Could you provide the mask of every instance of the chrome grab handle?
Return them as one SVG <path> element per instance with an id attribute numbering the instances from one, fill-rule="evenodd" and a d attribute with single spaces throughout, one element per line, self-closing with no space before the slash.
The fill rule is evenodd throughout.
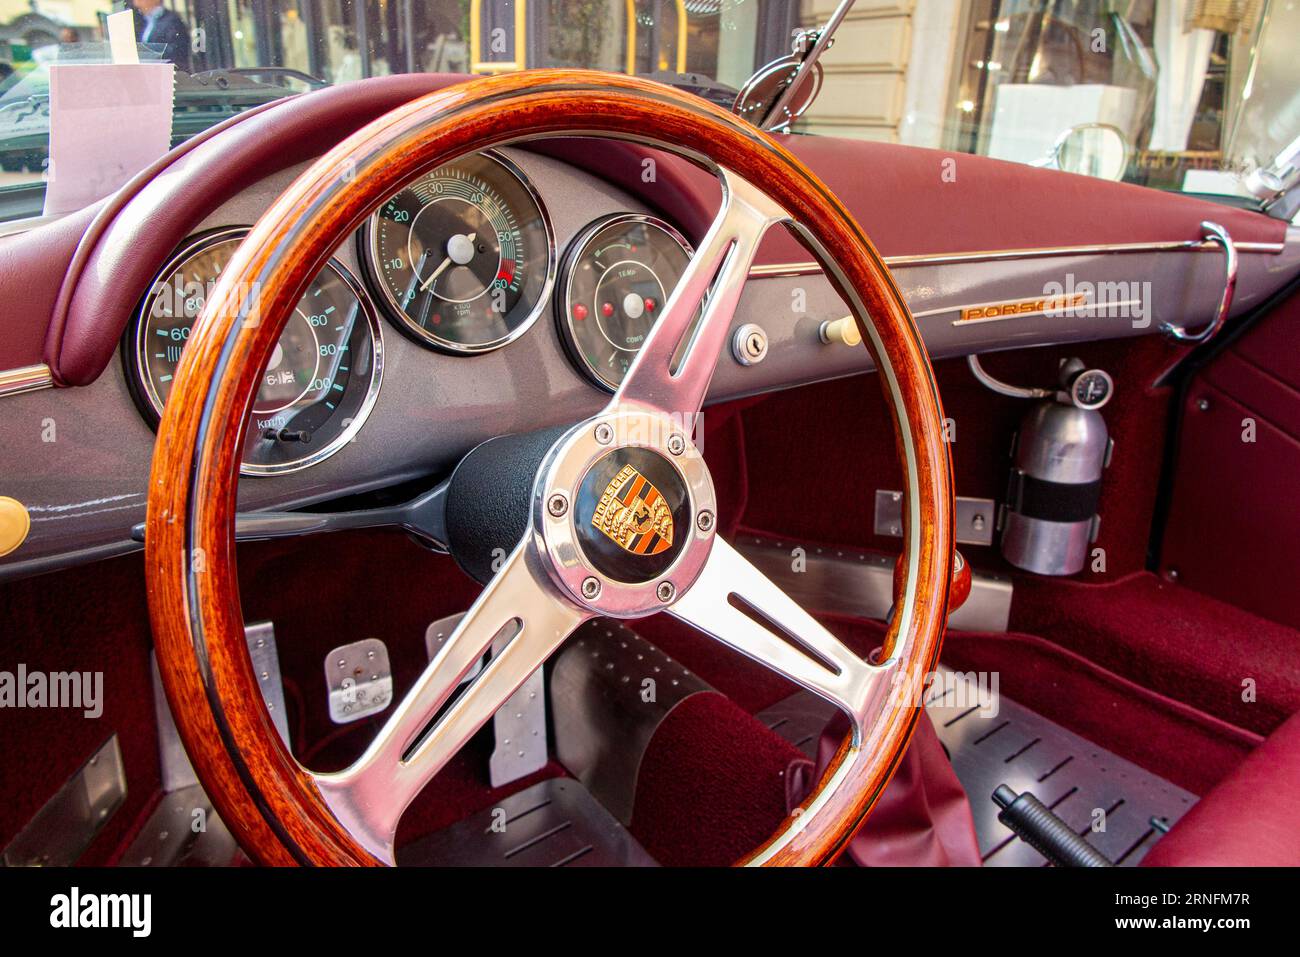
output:
<path id="1" fill-rule="evenodd" d="M 1225 280 L 1223 293 L 1216 314 L 1210 323 L 1198 333 L 1189 333 L 1185 327 L 1165 322 L 1160 328 L 1177 341 L 1198 344 L 1208 342 L 1219 333 L 1228 316 L 1236 285 L 1238 270 L 1238 253 L 1235 245 L 1225 228 L 1216 223 L 1205 221 L 1201 223 L 1203 239 L 1222 245 L 1225 255 Z"/>

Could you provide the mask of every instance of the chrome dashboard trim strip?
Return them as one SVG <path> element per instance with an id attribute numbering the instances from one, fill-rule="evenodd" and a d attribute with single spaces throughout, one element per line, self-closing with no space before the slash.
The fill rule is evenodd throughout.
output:
<path id="1" fill-rule="evenodd" d="M 54 387 L 54 383 L 51 370 L 47 364 L 37 364 L 0 371 L 0 397 L 20 394 Z"/>
<path id="2" fill-rule="evenodd" d="M 891 268 L 895 268 L 977 262 L 1075 256 L 1157 252 L 1216 251 L 1221 248 L 1216 242 L 1204 240 L 1023 248 L 956 253 L 926 254 L 884 257 L 885 263 Z M 815 261 L 758 265 L 750 269 L 749 278 L 764 278 L 803 275 L 821 272 L 821 267 Z M 1286 243 L 1243 242 L 1235 244 L 1238 253 L 1280 254 L 1286 249 Z"/>
<path id="3" fill-rule="evenodd" d="M 996 250 L 951 254 L 930 254 L 884 257 L 885 264 L 893 268 L 1004 260 L 1129 253 L 1191 251 L 1219 251 L 1222 247 L 1213 240 L 1154 243 L 1105 244 Z M 0 398 L 53 387 L 54 383 L 50 368 L 45 363 L 0 371 Z M 750 268 L 748 278 L 770 278 L 815 274 L 822 271 L 818 263 L 810 261 L 759 265 Z M 1286 243 L 1241 242 L 1234 245 L 1238 253 L 1279 254 L 1285 250 Z M 946 308 L 938 311 L 952 311 Z"/>

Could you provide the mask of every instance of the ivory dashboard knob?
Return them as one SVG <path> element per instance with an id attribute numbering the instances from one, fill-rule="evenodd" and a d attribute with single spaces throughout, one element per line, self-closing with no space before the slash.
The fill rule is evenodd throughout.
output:
<path id="1" fill-rule="evenodd" d="M 819 330 L 819 336 L 824 343 L 831 344 L 841 343 L 848 346 L 859 346 L 863 340 L 854 316 L 846 316 L 837 320 L 823 322 Z"/>
<path id="2" fill-rule="evenodd" d="M 30 530 L 30 518 L 26 507 L 20 502 L 8 496 L 0 496 L 0 557 L 10 554 L 24 542 Z"/>

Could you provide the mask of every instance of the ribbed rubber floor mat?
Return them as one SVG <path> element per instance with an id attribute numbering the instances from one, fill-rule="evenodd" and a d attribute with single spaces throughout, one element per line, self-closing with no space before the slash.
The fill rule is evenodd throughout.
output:
<path id="1" fill-rule="evenodd" d="M 1071 732 L 975 682 L 971 675 L 941 669 L 926 708 L 970 798 L 981 852 L 987 866 L 1031 866 L 1044 864 L 1044 859 L 997 820 L 998 809 L 991 799 L 992 791 L 1003 782 L 1018 793 L 1030 791 L 1108 858 L 1124 867 L 1137 864 L 1158 838 L 1196 802 L 1196 796 Z"/>
<path id="2" fill-rule="evenodd" d="M 655 866 L 655 862 L 630 833 L 574 779 L 551 778 L 501 800 L 495 805 L 397 851 L 400 865 L 435 864 L 441 866 L 508 867 L 575 866 Z"/>

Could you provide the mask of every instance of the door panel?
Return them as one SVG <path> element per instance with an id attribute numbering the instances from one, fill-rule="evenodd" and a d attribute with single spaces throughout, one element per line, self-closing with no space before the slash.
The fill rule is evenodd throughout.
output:
<path id="1" fill-rule="evenodd" d="M 1300 329 L 1300 294 L 1294 294 L 1197 372 L 1185 394 L 1170 511 L 1162 551 L 1161 570 L 1192 588 L 1293 627 L 1300 627 L 1300 609 L 1294 593 L 1300 546 L 1300 511 L 1295 504 L 1300 485 L 1300 355 L 1295 338 Z"/>

